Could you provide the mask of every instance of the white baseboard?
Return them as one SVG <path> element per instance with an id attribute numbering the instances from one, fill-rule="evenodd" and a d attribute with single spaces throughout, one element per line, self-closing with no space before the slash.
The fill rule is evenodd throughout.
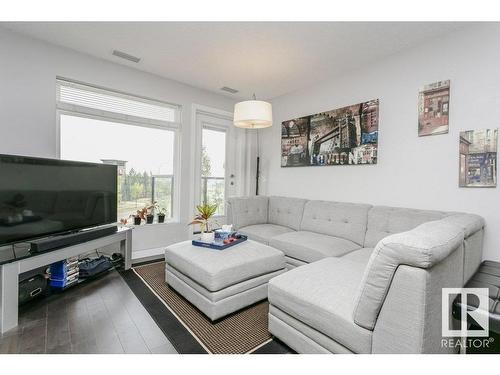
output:
<path id="1" fill-rule="evenodd" d="M 163 247 L 159 248 L 148 249 L 136 251 L 135 250 L 132 254 L 132 262 L 134 263 L 138 263 L 151 260 L 163 258 L 165 253 L 165 249 L 166 248 Z"/>

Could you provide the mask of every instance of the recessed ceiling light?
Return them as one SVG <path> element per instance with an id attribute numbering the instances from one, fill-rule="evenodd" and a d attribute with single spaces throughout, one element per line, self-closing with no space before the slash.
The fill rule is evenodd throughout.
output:
<path id="1" fill-rule="evenodd" d="M 115 56 L 131 61 L 135 63 L 138 63 L 141 59 L 137 57 L 126 53 L 118 50 L 114 50 L 112 54 Z"/>
<path id="2" fill-rule="evenodd" d="M 233 94 L 238 93 L 239 91 L 235 89 L 229 87 L 223 86 L 225 87 L 220 88 L 220 90 Z"/>

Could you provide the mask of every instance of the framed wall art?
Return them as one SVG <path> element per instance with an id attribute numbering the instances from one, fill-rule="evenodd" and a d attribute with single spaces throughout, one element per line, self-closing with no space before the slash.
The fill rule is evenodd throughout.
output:
<path id="1" fill-rule="evenodd" d="M 368 101 L 333 110 L 282 122 L 281 143 L 281 167 L 345 165 L 372 164 L 377 164 L 379 114 L 379 99 Z"/>
<path id="2" fill-rule="evenodd" d="M 496 187 L 497 181 L 497 129 L 481 129 L 479 130 L 471 130 L 460 132 L 460 138 L 459 155 L 460 159 L 459 176 L 459 187 Z"/>
<path id="3" fill-rule="evenodd" d="M 419 91 L 418 118 L 418 136 L 424 136 L 442 134 L 448 133 L 449 129 L 449 113 L 450 91 L 450 80 L 436 82 L 425 86 Z"/>

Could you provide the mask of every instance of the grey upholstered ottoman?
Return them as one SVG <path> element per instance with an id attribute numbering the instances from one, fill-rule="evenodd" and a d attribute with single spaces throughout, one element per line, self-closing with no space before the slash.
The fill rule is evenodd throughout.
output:
<path id="1" fill-rule="evenodd" d="M 267 285 L 269 280 L 285 271 L 285 258 L 282 252 L 266 245 L 248 240 L 225 250 L 215 250 L 207 248 L 193 246 L 190 241 L 181 242 L 167 247 L 165 252 L 166 268 L 166 282 L 213 321 L 228 314 L 267 298 Z"/>

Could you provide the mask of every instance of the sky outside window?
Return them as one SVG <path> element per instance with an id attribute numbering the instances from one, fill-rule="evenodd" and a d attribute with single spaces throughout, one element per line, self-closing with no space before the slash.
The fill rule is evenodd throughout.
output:
<path id="1" fill-rule="evenodd" d="M 174 143 L 175 133 L 172 131 L 80 117 L 68 115 L 61 115 L 60 123 L 61 127 L 61 159 L 99 163 L 103 160 L 112 160 L 124 162 L 125 168 L 124 173 L 119 173 L 118 182 L 118 218 L 125 218 L 134 213 L 139 209 L 150 204 L 153 200 L 166 210 L 167 217 L 172 217 L 172 204 Z"/>

